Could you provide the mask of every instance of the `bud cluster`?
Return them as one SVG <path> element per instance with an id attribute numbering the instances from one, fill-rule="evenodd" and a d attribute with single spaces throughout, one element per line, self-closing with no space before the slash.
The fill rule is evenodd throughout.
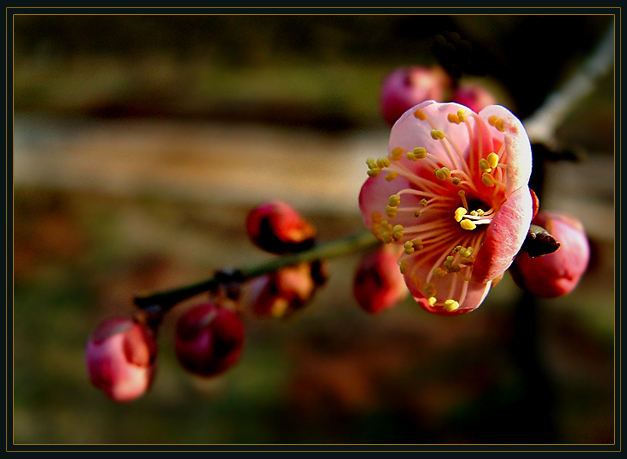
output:
<path id="1" fill-rule="evenodd" d="M 493 91 L 482 80 L 456 80 L 441 67 L 436 65 L 429 67 L 417 65 L 398 68 L 387 75 L 383 80 L 380 91 L 380 109 L 383 119 L 389 126 L 393 126 L 400 116 L 411 107 L 427 100 L 434 100 L 438 102 L 456 102 L 478 112 L 485 107 L 499 102 Z"/>

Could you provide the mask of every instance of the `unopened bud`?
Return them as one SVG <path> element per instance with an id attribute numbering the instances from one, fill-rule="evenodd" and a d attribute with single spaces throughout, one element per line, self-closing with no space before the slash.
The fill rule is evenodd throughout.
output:
<path id="1" fill-rule="evenodd" d="M 451 84 L 451 80 L 447 73 L 441 68 L 436 66 L 429 68 L 417 66 L 396 69 L 386 77 L 382 85 L 380 95 L 380 105 L 382 117 L 388 125 L 392 126 L 402 114 L 412 107 L 426 100 L 442 101 L 445 93 Z"/>
<path id="2" fill-rule="evenodd" d="M 463 83 L 453 91 L 451 98 L 451 102 L 456 102 L 469 108 L 477 113 L 487 106 L 496 104 L 498 99 L 485 87 L 478 83 Z"/>
<path id="3" fill-rule="evenodd" d="M 518 286 L 538 296 L 547 298 L 558 297 L 570 293 L 578 284 L 587 267 L 590 254 L 589 244 L 582 223 L 575 218 L 556 212 L 541 211 L 537 214 L 532 223 L 546 229 L 561 245 L 555 252 L 533 258 L 524 251 L 519 252 L 509 271 Z"/>
<path id="4" fill-rule="evenodd" d="M 261 205 L 252 210 L 247 217 L 246 226 L 249 237 L 254 244 L 263 250 L 276 254 L 294 253 L 309 249 L 314 245 L 315 228 L 287 203 L 280 201 L 273 201 Z"/>
<path id="5" fill-rule="evenodd" d="M 252 312 L 258 316 L 280 318 L 286 317 L 303 308 L 311 301 L 318 288 L 324 281 L 326 277 L 324 263 L 318 262 L 302 263 L 298 265 L 284 268 L 251 280 L 248 285 L 245 303 L 247 303 Z"/>
<path id="6" fill-rule="evenodd" d="M 212 302 L 208 302 L 191 307 L 179 319 L 176 327 L 175 350 L 179 362 L 186 370 L 199 376 L 208 377 L 219 375 L 235 364 L 239 359 L 244 345 L 244 326 L 240 318 L 235 312 L 218 306 Z"/>
<path id="7" fill-rule="evenodd" d="M 400 271 L 398 261 L 400 254 L 389 246 L 384 246 L 368 255 L 359 263 L 354 280 L 353 289 L 354 296 L 361 308 L 367 312 L 377 314 L 394 306 L 405 297 L 408 292 L 403 276 Z"/>
<path id="8" fill-rule="evenodd" d="M 88 339 L 86 347 L 86 362 L 88 375 L 92 384 L 103 391 L 108 397 L 117 402 L 127 402 L 137 398 L 144 394 L 150 386 L 154 375 L 154 364 L 157 354 L 157 345 L 152 335 L 147 329 L 130 319 L 115 317 L 107 320 L 100 325 Z"/>

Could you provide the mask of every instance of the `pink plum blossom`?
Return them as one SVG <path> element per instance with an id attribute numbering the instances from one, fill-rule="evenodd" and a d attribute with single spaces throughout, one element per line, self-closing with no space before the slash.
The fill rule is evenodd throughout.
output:
<path id="1" fill-rule="evenodd" d="M 445 315 L 466 313 L 480 306 L 495 280 L 510 266 L 525 240 L 532 218 L 534 205 L 528 184 L 532 162 L 530 142 L 522 123 L 502 106 L 489 106 L 477 113 L 459 104 L 426 101 L 406 111 L 392 127 L 388 155 L 378 159 L 367 159 L 369 177 L 361 189 L 359 201 L 364 222 L 376 237 L 385 243 L 400 245 L 403 249 L 399 264 L 410 292 L 419 304 L 429 312 Z"/>
<path id="2" fill-rule="evenodd" d="M 238 314 L 233 311 L 219 306 L 211 301 L 190 307 L 179 319 L 176 327 L 175 350 L 178 360 L 185 369 L 199 376 L 210 377 L 219 375 L 235 364 L 239 359 L 244 345 L 244 326 Z"/>
<path id="3" fill-rule="evenodd" d="M 117 317 L 109 319 L 102 323 L 90 337 L 86 347 L 86 360 L 88 375 L 92 384 L 103 391 L 111 399 L 118 402 L 127 402 L 137 398 L 147 391 L 152 381 L 154 374 L 154 363 L 157 352 L 157 345 L 151 333 L 142 326 L 130 319 Z"/>
<path id="4" fill-rule="evenodd" d="M 399 68 L 390 73 L 383 81 L 380 94 L 380 106 L 383 119 L 391 126 L 395 123 L 398 118 L 408 109 L 419 103 L 429 100 L 442 101 L 451 83 L 451 78 L 441 67 L 435 66 L 429 68 L 421 66 L 412 66 Z"/>
<path id="5" fill-rule="evenodd" d="M 398 269 L 397 262 L 403 248 L 389 245 L 385 245 L 364 257 L 360 262 L 356 271 L 353 286 L 353 294 L 360 307 L 365 311 L 372 314 L 378 314 L 393 307 L 407 295 L 408 291 L 403 276 Z"/>
<path id="6" fill-rule="evenodd" d="M 590 253 L 589 244 L 582 223 L 573 217 L 557 212 L 542 211 L 533 219 L 533 224 L 544 228 L 559 241 L 560 245 L 559 249 L 552 253 L 533 258 L 523 251 L 518 254 L 510 270 L 513 279 L 518 286 L 538 296 L 548 298 L 558 297 L 570 293 L 578 284 L 588 265 Z"/>

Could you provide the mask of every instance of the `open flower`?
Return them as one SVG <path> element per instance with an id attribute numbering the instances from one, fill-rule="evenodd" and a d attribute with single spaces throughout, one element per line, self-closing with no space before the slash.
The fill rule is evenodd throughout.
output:
<path id="1" fill-rule="evenodd" d="M 381 242 L 400 244 L 404 249 L 399 264 L 409 290 L 419 304 L 428 311 L 444 315 L 466 313 L 479 307 L 495 280 L 510 266 L 524 241 L 532 220 L 533 204 L 528 182 L 531 172 L 531 151 L 529 139 L 521 122 L 502 106 L 487 106 L 478 114 L 459 104 L 426 101 L 406 111 L 391 129 L 388 156 L 377 159 L 368 159 L 368 178 L 362 188 L 359 200 L 364 223 Z"/>

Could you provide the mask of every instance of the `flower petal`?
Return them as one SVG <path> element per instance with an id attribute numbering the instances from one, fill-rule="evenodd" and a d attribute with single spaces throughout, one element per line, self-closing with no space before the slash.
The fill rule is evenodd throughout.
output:
<path id="1" fill-rule="evenodd" d="M 507 158 L 507 171 L 506 196 L 509 197 L 513 191 L 528 183 L 531 174 L 532 164 L 532 155 L 530 142 L 525 129 L 520 120 L 513 115 L 510 111 L 503 107 L 498 105 L 491 105 L 480 111 L 479 116 L 486 121 L 489 125 L 490 132 L 493 138 L 501 143 L 505 141 L 505 150 Z M 503 120 L 502 131 L 488 121 L 492 117 Z"/>
<path id="2" fill-rule="evenodd" d="M 410 292 L 418 304 L 424 309 L 429 312 L 434 313 L 439 315 L 450 316 L 462 314 L 470 312 L 478 308 L 483 302 L 490 290 L 492 284 L 491 282 L 483 283 L 468 283 L 468 289 L 464 300 L 456 310 L 448 311 L 441 306 L 431 306 L 428 301 L 428 300 L 421 292 L 414 289 L 411 282 L 407 282 Z"/>
<path id="3" fill-rule="evenodd" d="M 472 282 L 487 282 L 496 278 L 508 269 L 522 245 L 527 235 L 532 219 L 533 208 L 531 192 L 527 186 L 523 186 L 514 192 L 505 202 L 488 227 L 485 238 L 476 258 L 472 275 Z"/>

